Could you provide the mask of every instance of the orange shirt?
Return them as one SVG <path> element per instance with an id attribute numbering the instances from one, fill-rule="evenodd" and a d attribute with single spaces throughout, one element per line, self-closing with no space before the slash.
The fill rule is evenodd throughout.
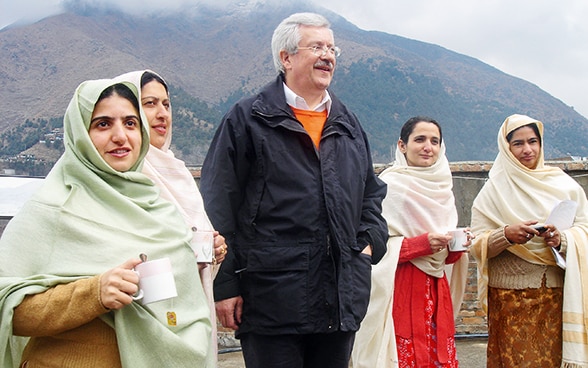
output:
<path id="1" fill-rule="evenodd" d="M 298 109 L 294 107 L 290 106 L 296 117 L 300 121 L 307 132 L 318 149 L 319 147 L 321 137 L 323 128 L 326 121 L 328 112 L 326 109 L 323 111 L 315 111 Z"/>

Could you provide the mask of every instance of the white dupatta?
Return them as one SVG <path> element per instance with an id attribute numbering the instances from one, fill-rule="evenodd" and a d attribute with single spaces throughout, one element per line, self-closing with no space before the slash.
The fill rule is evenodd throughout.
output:
<path id="1" fill-rule="evenodd" d="M 452 188 L 452 176 L 445 153 L 445 146 L 442 142 L 438 161 L 430 167 L 419 167 L 409 166 L 403 154 L 396 148 L 396 160 L 393 166 L 383 171 L 379 177 L 387 183 L 387 195 L 383 202 L 383 215 L 387 222 L 389 235 L 387 252 L 381 261 L 372 267 L 372 286 L 368 311 L 357 334 L 352 354 L 352 363 L 354 368 L 385 368 L 398 366 L 394 326 L 392 315 L 394 288 L 394 281 L 400 250 L 404 237 L 414 237 L 427 232 L 435 232 L 444 233 L 455 228 L 458 220 Z M 445 259 L 449 253 L 446 249 L 433 255 L 421 257 L 410 262 L 426 273 L 435 277 L 442 277 L 445 268 L 452 268 L 450 285 L 455 316 L 459 312 L 466 284 L 468 261 L 467 253 L 463 255 L 455 265 L 445 266 Z"/>
<path id="2" fill-rule="evenodd" d="M 535 219 L 539 221 L 545 220 L 556 202 L 567 199 L 577 201 L 578 207 L 573 225 L 570 229 L 561 231 L 567 239 L 567 265 L 564 286 L 563 317 L 563 367 L 588 367 L 588 261 L 587 257 L 588 235 L 588 203 L 585 192 L 576 181 L 558 168 L 544 165 L 543 138 L 543 123 L 524 115 L 514 114 L 505 120 L 498 133 L 498 144 L 499 152 L 489 174 L 489 179 L 473 202 L 471 226 L 476 238 L 472 246 L 472 252 L 478 264 L 478 295 L 484 310 L 487 311 L 488 269 L 487 246 L 490 233 L 496 229 L 512 223 Z M 542 146 L 536 169 L 528 169 L 518 161 L 510 151 L 506 136 L 515 129 L 534 122 L 538 127 Z M 555 266 L 554 257 L 542 238 L 536 237 L 525 244 L 515 244 L 506 250 L 531 263 Z"/>

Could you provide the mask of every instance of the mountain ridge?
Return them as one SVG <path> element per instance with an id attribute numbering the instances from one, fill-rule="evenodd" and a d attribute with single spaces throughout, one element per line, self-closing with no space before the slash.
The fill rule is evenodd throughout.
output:
<path id="1" fill-rule="evenodd" d="M 343 49 L 332 84 L 332 90 L 360 119 L 369 137 L 375 162 L 389 162 L 401 124 L 412 115 L 430 115 L 441 122 L 448 149 L 448 157 L 453 161 L 492 160 L 496 153 L 496 133 L 504 118 L 513 113 L 527 114 L 546 123 L 546 157 L 558 157 L 570 154 L 588 157 L 588 120 L 568 106 L 531 83 L 505 73 L 472 57 L 456 53 L 441 46 L 376 31 L 363 31 L 334 12 L 305 3 L 278 5 L 255 4 L 229 10 L 201 6 L 186 8 L 181 11 L 138 16 L 107 8 L 75 7 L 65 13 L 47 18 L 30 25 L 0 30 L 0 81 L 4 87 L 0 92 L 2 100 L 0 134 L 15 129 L 29 119 L 48 119 L 62 116 L 76 86 L 83 80 L 110 77 L 137 69 L 153 69 L 165 77 L 171 87 L 175 123 L 174 149 L 181 158 L 192 164 L 201 162 L 214 129 L 229 106 L 241 97 L 253 93 L 275 77 L 270 50 L 271 33 L 279 21 L 294 12 L 311 11 L 323 14 L 331 21 L 337 44 Z M 183 95 L 182 104 L 177 103 L 176 95 Z M 203 125 L 198 115 L 207 116 Z"/>

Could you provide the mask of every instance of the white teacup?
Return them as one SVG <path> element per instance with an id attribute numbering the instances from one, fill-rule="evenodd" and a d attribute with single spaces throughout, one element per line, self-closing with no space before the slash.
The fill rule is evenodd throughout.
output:
<path id="1" fill-rule="evenodd" d="M 133 299 L 138 300 L 143 305 L 167 299 L 172 298 L 177 296 L 177 291 L 171 265 L 170 258 L 163 258 L 144 262 L 135 266 L 135 270 L 139 276 L 139 291 Z"/>
<path id="2" fill-rule="evenodd" d="M 457 229 L 447 232 L 453 237 L 449 244 L 449 250 L 455 252 L 468 250 L 468 247 L 464 245 L 468 243 L 468 235 L 472 237 L 472 233 L 466 228 L 455 228 Z"/>

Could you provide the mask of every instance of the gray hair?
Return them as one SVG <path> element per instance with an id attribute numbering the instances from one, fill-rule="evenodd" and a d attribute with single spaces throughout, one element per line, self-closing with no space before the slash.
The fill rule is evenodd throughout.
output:
<path id="1" fill-rule="evenodd" d="M 271 44 L 274 66 L 278 73 L 283 73 L 284 69 L 280 57 L 280 52 L 283 50 L 290 54 L 294 54 L 298 52 L 298 43 L 300 42 L 301 36 L 299 30 L 299 26 L 309 26 L 330 28 L 330 24 L 328 20 L 321 15 L 314 13 L 295 13 L 282 21 L 275 29 L 272 38 Z"/>

